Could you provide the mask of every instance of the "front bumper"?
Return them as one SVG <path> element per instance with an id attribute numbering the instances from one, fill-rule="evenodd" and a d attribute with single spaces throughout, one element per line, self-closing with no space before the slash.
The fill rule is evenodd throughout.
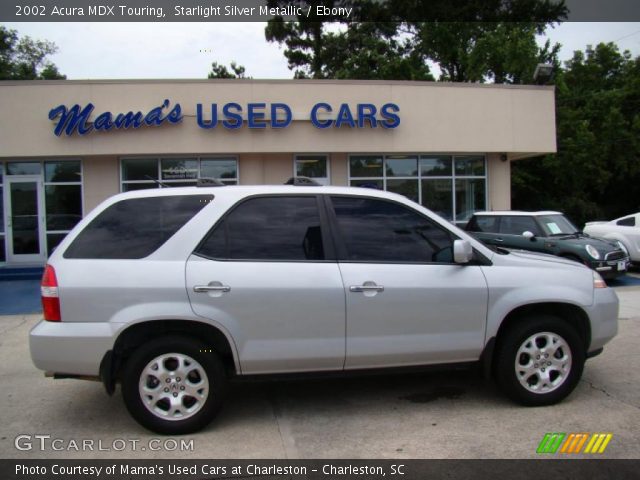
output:
<path id="1" fill-rule="evenodd" d="M 33 327 L 29 335 L 30 352 L 32 360 L 36 367 L 42 370 L 59 374 L 94 376 L 99 375 L 100 364 L 105 354 L 113 348 L 116 333 L 111 324 L 102 322 L 51 322 L 43 320 Z"/>
<path id="2" fill-rule="evenodd" d="M 598 261 L 592 260 L 589 265 L 593 269 L 597 271 L 603 278 L 614 278 L 618 276 L 626 274 L 630 265 L 629 257 L 617 260 L 602 260 Z"/>
<path id="3" fill-rule="evenodd" d="M 591 343 L 587 352 L 594 352 L 600 349 L 618 333 L 618 322 L 619 300 L 614 290 L 610 288 L 601 288 L 599 289 L 594 289 L 594 302 L 587 310 L 591 325 Z"/>

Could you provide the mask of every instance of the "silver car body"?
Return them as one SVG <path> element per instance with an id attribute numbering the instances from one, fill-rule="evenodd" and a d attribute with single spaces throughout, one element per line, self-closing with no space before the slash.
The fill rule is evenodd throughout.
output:
<path id="1" fill-rule="evenodd" d="M 187 187 L 123 193 L 106 200 L 78 224 L 48 259 L 57 273 L 62 322 L 40 322 L 30 333 L 31 356 L 37 368 L 61 374 L 98 376 L 102 360 L 122 332 L 133 325 L 154 320 L 191 320 L 211 325 L 224 334 L 230 344 L 237 374 L 261 374 L 437 364 L 476 361 L 509 313 L 523 306 L 541 303 L 566 304 L 579 308 L 587 315 L 591 331 L 589 352 L 598 350 L 617 333 L 618 298 L 610 288 L 594 289 L 592 272 L 584 266 L 555 257 L 523 253 L 499 254 L 428 210 L 397 194 L 360 188 L 280 186 L 239 186 L 219 188 Z M 314 195 L 336 194 L 387 199 L 408 206 L 447 229 L 490 261 L 488 265 L 359 263 L 330 261 L 294 262 L 211 261 L 193 254 L 200 240 L 229 208 L 249 196 L 271 194 Z M 150 196 L 203 194 L 211 192 L 216 197 L 149 257 L 140 260 L 64 259 L 63 252 L 90 221 L 110 205 L 123 199 Z M 194 292 L 196 285 L 228 286 L 230 291 Z M 361 285 L 384 286 L 384 291 L 351 291 Z"/>
<path id="2" fill-rule="evenodd" d="M 584 232 L 592 236 L 621 242 L 625 247 L 632 262 L 640 263 L 640 213 L 636 213 L 605 222 L 587 222 L 584 228 Z"/>

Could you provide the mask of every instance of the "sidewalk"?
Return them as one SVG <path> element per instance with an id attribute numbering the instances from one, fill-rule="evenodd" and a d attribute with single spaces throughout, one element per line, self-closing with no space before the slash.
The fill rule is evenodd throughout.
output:
<path id="1" fill-rule="evenodd" d="M 638 287 L 627 287 L 615 288 L 617 294 L 620 301 L 619 319 L 640 318 L 640 286 Z"/>

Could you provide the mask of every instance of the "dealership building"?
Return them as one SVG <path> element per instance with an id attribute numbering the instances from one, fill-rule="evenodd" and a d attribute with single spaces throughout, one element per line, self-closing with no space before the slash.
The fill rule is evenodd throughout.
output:
<path id="1" fill-rule="evenodd" d="M 556 151 L 554 87 L 491 85 L 426 82 L 301 80 L 127 80 L 73 81 L 3 81 L 0 87 L 0 266 L 40 265 L 70 229 L 106 197 L 132 190 L 194 185 L 200 177 L 214 177 L 228 184 L 281 184 L 294 175 L 311 177 L 322 184 L 379 188 L 403 194 L 453 222 L 463 224 L 474 211 L 510 209 L 510 162 Z"/>

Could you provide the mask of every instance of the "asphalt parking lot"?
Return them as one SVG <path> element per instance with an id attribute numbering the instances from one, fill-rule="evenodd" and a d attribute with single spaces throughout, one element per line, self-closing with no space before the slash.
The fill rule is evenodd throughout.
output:
<path id="1" fill-rule="evenodd" d="M 640 286 L 616 287 L 621 302 L 619 333 L 602 354 L 588 362 L 581 382 L 575 392 L 560 405 L 541 408 L 525 408 L 510 403 L 496 389 L 473 372 L 437 373 L 339 379 L 235 384 L 220 416 L 204 432 L 175 439 L 177 444 L 184 439 L 188 450 L 182 451 L 171 442 L 163 447 L 157 436 L 144 430 L 128 415 L 118 391 L 109 398 L 99 383 L 74 380 L 48 380 L 31 364 L 27 341 L 28 331 L 38 320 L 38 315 L 0 316 L 0 458 L 161 458 L 165 459 L 216 458 L 537 458 L 536 449 L 546 432 L 608 432 L 614 436 L 603 455 L 576 455 L 588 458 L 639 458 L 640 424 Z M 31 440 L 20 440 L 23 449 L 31 442 L 32 448 L 24 451 L 15 447 L 16 436 L 29 435 Z M 78 451 L 73 445 L 93 441 L 93 451 Z M 39 440 L 35 435 L 49 435 L 49 439 Z M 60 450 L 51 449 L 53 439 Z"/>

